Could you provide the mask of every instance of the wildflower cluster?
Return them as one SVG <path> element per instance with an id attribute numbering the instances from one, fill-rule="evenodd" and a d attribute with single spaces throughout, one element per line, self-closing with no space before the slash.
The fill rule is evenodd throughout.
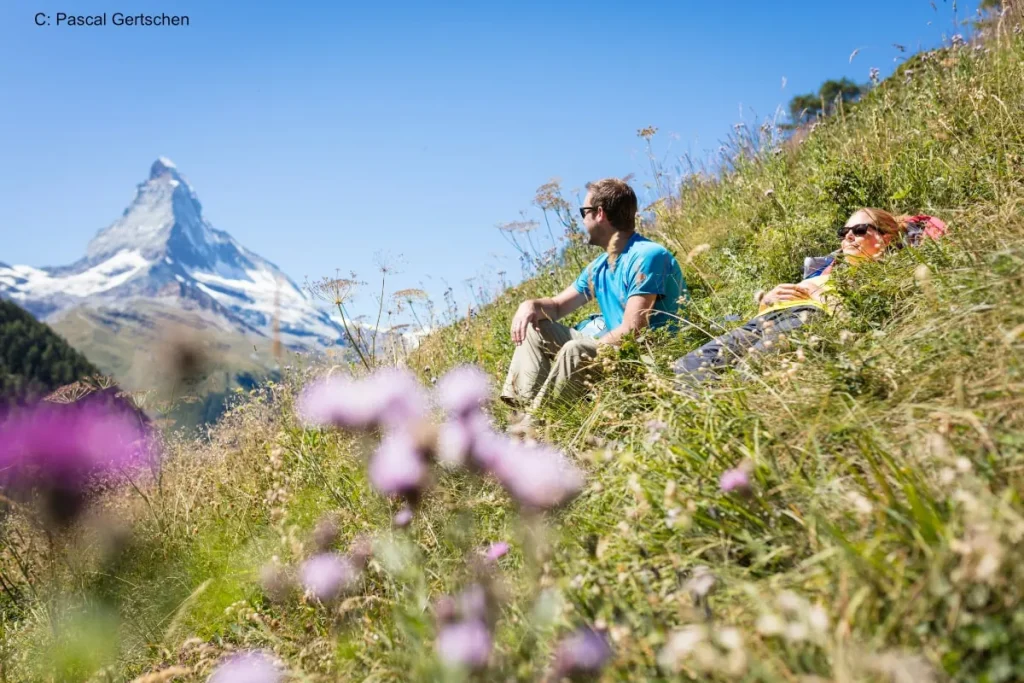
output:
<path id="1" fill-rule="evenodd" d="M 415 507 L 431 482 L 430 465 L 435 462 L 492 475 L 524 509 L 547 510 L 568 502 L 583 489 L 583 472 L 558 450 L 541 445 L 529 445 L 494 432 L 484 407 L 491 394 L 490 378 L 481 370 L 471 366 L 457 367 L 438 380 L 431 396 L 408 370 L 387 368 L 358 380 L 342 377 L 329 378 L 309 386 L 300 397 L 298 407 L 300 419 L 309 426 L 331 426 L 352 430 L 383 433 L 381 439 L 367 466 L 370 482 L 378 492 Z M 445 418 L 439 426 L 428 420 L 433 405 L 441 409 Z M 412 521 L 409 513 L 403 510 L 395 523 Z"/>

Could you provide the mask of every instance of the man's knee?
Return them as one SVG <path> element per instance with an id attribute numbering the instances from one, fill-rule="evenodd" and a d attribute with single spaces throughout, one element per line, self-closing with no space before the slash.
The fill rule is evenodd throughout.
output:
<path id="1" fill-rule="evenodd" d="M 569 341 L 563 345 L 558 354 L 559 359 L 565 359 L 572 363 L 578 363 L 593 360 L 596 356 L 596 352 L 591 341 L 587 340 L 574 339 Z"/>
<path id="2" fill-rule="evenodd" d="M 546 348 L 551 346 L 554 335 L 552 328 L 553 324 L 550 320 L 540 320 L 536 326 L 528 324 L 524 342 L 534 348 Z"/>

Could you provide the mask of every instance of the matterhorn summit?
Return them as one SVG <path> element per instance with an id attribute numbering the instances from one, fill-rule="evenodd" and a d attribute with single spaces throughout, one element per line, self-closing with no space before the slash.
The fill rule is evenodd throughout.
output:
<path id="1" fill-rule="evenodd" d="M 0 263 L 0 297 L 11 299 L 45 321 L 54 321 L 74 310 L 95 309 L 124 318 L 140 307 L 159 305 L 166 311 L 190 311 L 202 316 L 205 326 L 267 338 L 278 337 L 286 346 L 296 349 L 324 348 L 341 343 L 343 332 L 327 313 L 316 308 L 307 294 L 273 264 L 242 246 L 228 233 L 214 228 L 205 218 L 196 192 L 170 159 L 161 157 L 152 164 L 148 178 L 137 186 L 134 198 L 119 218 L 89 241 L 84 258 L 69 266 L 38 268 Z"/>

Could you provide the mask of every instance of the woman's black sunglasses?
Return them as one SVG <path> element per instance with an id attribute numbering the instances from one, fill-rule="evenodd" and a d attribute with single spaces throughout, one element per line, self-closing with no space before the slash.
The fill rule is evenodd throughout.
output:
<path id="1" fill-rule="evenodd" d="M 851 226 L 843 226 L 838 228 L 837 232 L 839 239 L 844 239 L 848 232 L 853 232 L 854 236 L 863 237 L 870 230 L 877 230 L 877 228 L 870 224 L 859 224 Z"/>

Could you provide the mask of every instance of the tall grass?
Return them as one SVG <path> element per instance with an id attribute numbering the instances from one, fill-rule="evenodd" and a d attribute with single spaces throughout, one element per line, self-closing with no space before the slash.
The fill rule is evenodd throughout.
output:
<path id="1" fill-rule="evenodd" d="M 302 430 L 293 419 L 293 394 L 317 370 L 303 367 L 259 390 L 229 413 L 208 444 L 174 443 L 158 480 L 108 496 L 102 512 L 131 526 L 115 547 L 84 529 L 45 548 L 35 527 L 13 515 L 4 520 L 3 574 L 13 590 L 4 594 L 0 663 L 4 680 L 122 680 L 147 673 L 202 681 L 225 651 L 249 648 L 271 649 L 299 680 L 404 680 L 452 678 L 433 658 L 430 602 L 468 580 L 467 557 L 488 541 L 509 540 L 514 550 L 500 561 L 505 597 L 489 679 L 538 680 L 547 669 L 555 636 L 584 622 L 606 631 L 616 653 L 606 679 L 1008 681 L 1024 679 L 1024 507 L 1022 503 L 1024 403 L 1024 39 L 1008 30 L 983 44 L 918 55 L 857 105 L 842 108 L 797 143 L 733 145 L 726 173 L 691 177 L 659 207 L 647 233 L 677 252 L 694 298 L 682 334 L 650 333 L 624 343 L 589 400 L 549 416 L 545 436 L 585 460 L 591 478 L 586 493 L 544 525 L 519 516 L 496 484 L 461 473 L 444 473 L 409 531 L 388 531 L 395 507 L 369 490 L 361 457 L 367 445 L 349 434 Z M 832 250 L 835 227 L 860 205 L 935 214 L 951 224 L 951 236 L 860 269 L 839 280 L 847 301 L 840 314 L 793 340 L 794 350 L 728 375 L 697 401 L 670 392 L 669 362 L 753 311 L 752 291 L 799 278 L 802 258 Z M 309 554 L 308 532 L 327 511 L 338 515 L 344 545 L 362 533 L 381 534 L 361 591 L 330 611 L 302 598 L 275 604 L 259 587 L 258 571 L 272 556 L 285 565 Z M 511 354 L 509 322 L 519 300 L 558 291 L 576 276 L 575 252 L 469 317 L 431 334 L 409 360 L 426 382 L 461 362 L 477 362 L 499 381 Z M 750 496 L 724 494 L 719 476 L 744 462 L 754 481 Z"/>

